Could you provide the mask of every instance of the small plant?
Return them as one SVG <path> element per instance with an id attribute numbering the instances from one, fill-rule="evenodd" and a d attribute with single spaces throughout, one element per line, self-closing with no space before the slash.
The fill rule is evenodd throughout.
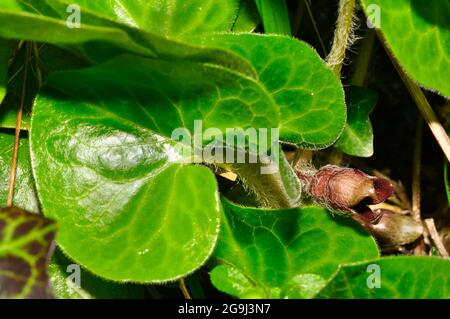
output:
<path id="1" fill-rule="evenodd" d="M 66 0 L 4 0 L 0 1 L 0 161 L 0 281 L 0 298 L 130 298 L 165 297 L 208 298 L 229 296 L 237 298 L 450 298 L 450 219 L 447 166 L 450 153 L 448 99 L 450 95 L 450 37 L 448 21 L 450 1 L 373 0 L 305 1 L 263 0 L 116 1 Z M 432 130 L 423 132 L 424 121 Z"/>

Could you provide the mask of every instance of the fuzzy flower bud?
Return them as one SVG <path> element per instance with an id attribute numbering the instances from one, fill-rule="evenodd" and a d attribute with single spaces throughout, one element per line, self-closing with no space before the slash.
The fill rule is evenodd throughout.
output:
<path id="1" fill-rule="evenodd" d="M 384 201 L 393 194 L 393 187 L 390 182 L 385 179 L 368 175 L 357 169 L 340 167 L 331 165 L 327 165 L 312 173 L 304 173 L 300 171 L 297 174 L 304 184 L 306 191 L 316 202 L 329 207 L 334 210 L 360 214 L 372 223 L 376 223 L 379 216 L 373 213 L 368 206 L 380 203 Z"/>

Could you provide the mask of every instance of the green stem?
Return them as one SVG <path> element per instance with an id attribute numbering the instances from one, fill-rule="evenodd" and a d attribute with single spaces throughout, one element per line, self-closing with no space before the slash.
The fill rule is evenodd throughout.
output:
<path id="1" fill-rule="evenodd" d="M 319 40 L 323 54 L 324 58 L 327 54 L 327 51 L 324 44 L 316 23 L 314 16 L 312 12 L 310 4 L 308 1 L 309 0 L 304 0 L 305 5 L 306 7 L 315 32 Z"/>
<path id="2" fill-rule="evenodd" d="M 369 66 L 376 37 L 376 32 L 372 29 L 367 29 L 364 39 L 362 41 L 358 55 L 355 64 L 355 69 L 350 84 L 357 86 L 364 86 L 366 80 L 368 68 Z"/>
<path id="3" fill-rule="evenodd" d="M 270 173 L 262 173 L 262 167 L 268 167 L 261 163 L 225 164 L 217 164 L 221 167 L 231 171 L 238 175 L 240 179 L 248 190 L 254 193 L 259 204 L 263 207 L 275 209 L 290 208 L 298 207 L 301 200 L 301 185 L 295 173 L 281 152 L 279 160 L 278 169 L 274 170 Z M 278 165 L 274 163 L 273 165 Z"/>
<path id="4" fill-rule="evenodd" d="M 255 0 L 258 10 L 262 19 L 265 33 L 270 33 L 288 35 L 292 35 L 289 16 L 287 7 L 286 0 Z"/>
<path id="5" fill-rule="evenodd" d="M 355 8 L 355 0 L 340 0 L 339 10 L 337 24 L 332 47 L 331 51 L 327 58 L 327 63 L 332 69 L 339 78 L 344 60 L 347 47 L 351 42 L 353 29 L 353 15 Z"/>

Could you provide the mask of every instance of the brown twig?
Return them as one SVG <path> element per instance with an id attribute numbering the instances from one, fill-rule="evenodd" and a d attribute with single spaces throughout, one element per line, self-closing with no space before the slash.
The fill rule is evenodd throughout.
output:
<path id="1" fill-rule="evenodd" d="M 421 170 L 421 163 L 422 143 L 423 121 L 421 117 L 418 121 L 417 126 L 416 132 L 414 153 L 413 160 L 412 185 L 412 217 L 418 222 L 422 222 L 421 217 L 421 194 L 420 190 L 421 176 L 420 174 Z"/>
<path id="2" fill-rule="evenodd" d="M 30 50 L 30 45 L 28 42 L 26 45 L 25 59 L 24 72 L 24 78 L 19 107 L 18 108 L 16 120 L 15 135 L 13 151 L 12 165 L 10 174 L 9 185 L 7 200 L 7 206 L 11 207 L 13 203 L 14 189 L 15 181 L 16 177 L 18 156 L 18 152 L 20 144 L 20 136 L 22 119 L 23 109 L 25 101 L 26 89 L 28 77 L 28 69 Z"/>
<path id="3" fill-rule="evenodd" d="M 421 210 L 421 169 L 422 140 L 423 126 L 423 122 L 422 118 L 419 118 L 417 124 L 415 140 L 415 144 L 413 158 L 412 185 L 412 205 L 411 214 L 414 220 L 422 225 Z M 424 236 L 417 240 L 417 244 L 414 248 L 414 255 L 426 255 L 426 246 L 424 240 Z"/>
<path id="4" fill-rule="evenodd" d="M 440 255 L 445 258 L 450 258 L 449 254 L 445 248 L 435 226 L 434 219 L 430 218 L 424 220 L 425 225 L 426 225 L 431 238 Z"/>

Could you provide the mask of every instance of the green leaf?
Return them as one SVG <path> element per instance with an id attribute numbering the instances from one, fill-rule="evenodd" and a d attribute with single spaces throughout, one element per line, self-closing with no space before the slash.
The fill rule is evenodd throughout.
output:
<path id="1" fill-rule="evenodd" d="M 77 1 L 77 5 L 81 5 L 80 18 L 80 27 L 68 27 L 68 21 L 73 22 L 71 16 L 75 13 L 72 0 L 1 0 L 0 5 L 0 37 L 49 43 L 64 46 L 70 46 L 77 45 L 79 49 L 91 59 L 97 61 L 104 61 L 119 54 L 130 52 L 150 57 L 156 57 L 169 60 L 177 60 L 182 59 L 219 65 L 230 68 L 248 75 L 253 76 L 254 72 L 246 61 L 231 53 L 213 48 L 202 48 L 169 39 L 159 30 L 137 29 L 130 20 L 130 14 L 138 14 L 132 17 L 142 22 L 144 28 L 159 21 L 154 21 L 154 16 L 158 10 L 158 1 L 145 2 L 149 4 L 143 9 L 142 4 L 135 1 L 85 1 Z M 220 7 L 211 0 L 206 4 L 202 1 L 202 5 L 194 10 L 183 12 L 184 5 L 170 6 L 163 7 L 176 9 L 177 14 L 183 14 L 183 18 L 178 20 L 185 26 L 189 24 L 185 22 L 186 15 L 195 20 L 189 21 L 192 25 L 187 29 L 193 32 L 201 32 L 203 19 L 207 21 L 220 17 L 217 27 L 213 28 L 209 31 L 219 31 L 223 25 L 223 21 L 234 7 L 233 1 L 222 2 Z M 169 19 L 159 27 L 168 26 L 177 30 L 180 26 Z M 234 10 L 232 17 L 224 32 L 230 30 L 236 14 Z M 169 16 L 171 11 L 165 11 Z M 221 12 L 224 7 L 226 12 Z M 180 1 L 176 3 L 185 3 Z"/>
<path id="2" fill-rule="evenodd" d="M 3 105 L 0 105 L 0 128 L 5 129 L 14 129 L 16 125 L 17 111 L 13 106 L 15 105 L 9 101 L 8 96 L 5 98 L 6 104 L 4 101 Z M 29 129 L 30 125 L 31 116 L 29 113 L 25 112 L 22 117 L 21 130 L 26 131 Z"/>
<path id="3" fill-rule="evenodd" d="M 18 208 L 0 208 L 0 298 L 51 298 L 46 267 L 49 249 L 55 235 L 56 224 L 49 220 L 39 215 L 27 212 Z"/>
<path id="4" fill-rule="evenodd" d="M 448 75 L 450 71 L 450 26 L 447 13 L 450 12 L 450 2 L 446 0 L 442 1 L 402 0 L 395 1 L 387 0 L 363 0 L 362 2 L 369 17 L 374 17 L 379 9 L 380 17 L 380 28 L 389 46 L 405 71 L 423 87 L 436 91 L 445 96 L 450 97 L 450 79 Z"/>
<path id="5" fill-rule="evenodd" d="M 261 21 L 256 5 L 254 0 L 241 0 L 241 2 L 238 15 L 234 24 L 231 31 L 234 32 L 253 32 Z"/>
<path id="6" fill-rule="evenodd" d="M 327 282 L 324 278 L 315 274 L 301 274 L 292 278 L 288 284 L 286 290 L 286 297 L 290 299 L 311 299 L 325 287 Z"/>
<path id="7" fill-rule="evenodd" d="M 253 283 L 241 272 L 236 268 L 232 266 L 228 265 L 219 265 L 212 270 L 210 274 L 210 278 L 213 285 L 221 291 L 226 293 L 235 297 L 246 298 L 264 298 L 265 294 L 263 290 Z"/>
<path id="8" fill-rule="evenodd" d="M 49 275 L 55 298 L 62 299 L 131 299 L 144 298 L 146 295 L 145 286 L 128 283 L 129 284 L 122 284 L 116 283 L 102 279 L 93 275 L 75 263 L 63 254 L 60 250 L 56 250 L 52 258 L 48 268 Z M 77 275 L 79 280 L 79 286 L 77 282 Z"/>
<path id="9" fill-rule="evenodd" d="M 28 138 L 22 137 L 20 140 L 14 192 L 13 203 L 16 206 L 35 213 L 39 212 L 39 207 L 34 188 L 34 182 L 32 174 L 30 159 Z M 0 131 L 0 203 L 5 204 L 6 205 L 9 187 L 9 179 L 11 172 L 13 154 L 14 136 L 14 132 L 8 133 L 4 131 Z"/>
<path id="10" fill-rule="evenodd" d="M 179 0 L 148 0 L 144 1 L 126 0 L 104 1 L 77 0 L 77 5 L 81 6 L 81 12 L 90 11 L 113 19 L 117 22 L 171 38 L 183 38 L 184 35 L 189 35 L 210 32 L 221 32 L 230 31 L 232 27 L 238 11 L 240 0 L 228 0 L 224 1 L 210 0 L 191 0 L 187 1 Z M 68 5 L 72 4 L 73 0 L 59 0 Z M 53 3 L 53 0 L 44 0 L 49 3 Z"/>
<path id="11" fill-rule="evenodd" d="M 327 147 L 334 143 L 344 128 L 346 116 L 346 109 L 343 90 L 339 81 L 315 51 L 308 45 L 292 38 L 272 35 L 268 36 L 252 34 L 221 34 L 212 36 L 202 37 L 201 41 L 230 49 L 251 61 L 259 75 L 259 80 L 268 90 L 279 107 L 281 114 L 280 137 L 283 141 L 300 145 L 301 147 L 314 149 Z"/>
<path id="12" fill-rule="evenodd" d="M 319 293 L 318 298 L 334 298 L 345 299 L 349 298 L 370 299 L 436 299 L 446 299 L 450 298 L 450 261 L 441 258 L 431 257 L 409 256 L 397 256 L 395 257 L 388 257 L 373 261 L 344 266 L 331 278 L 327 286 Z M 381 275 L 378 280 L 377 275 Z"/>
<path id="13" fill-rule="evenodd" d="M 269 33 L 287 35 L 291 35 L 291 29 L 288 11 L 285 0 L 255 0 L 255 1 L 263 22 L 265 33 Z"/>
<path id="14" fill-rule="evenodd" d="M 2 103 L 4 96 L 5 98 L 7 88 L 8 80 L 8 64 L 11 51 L 11 42 L 3 39 L 0 39 L 0 104 Z"/>
<path id="15" fill-rule="evenodd" d="M 142 282 L 157 282 L 171 280 L 184 276 L 201 266 L 213 251 L 218 234 L 221 208 L 214 174 L 206 167 L 186 165 L 192 158 L 182 152 L 187 148 L 171 139 L 173 129 L 187 127 L 193 133 L 194 120 L 203 119 L 203 129 L 215 127 L 223 132 L 230 127 L 276 127 L 277 110 L 267 94 L 256 82 L 223 69 L 179 61 L 175 64 L 131 56 L 123 56 L 103 65 L 87 69 L 57 73 L 50 78 L 35 104 L 32 119 L 31 142 L 32 162 L 39 196 L 44 214 L 57 220 L 61 227 L 58 243 L 64 252 L 77 262 L 96 274 L 111 280 Z"/>
<path id="16" fill-rule="evenodd" d="M 223 262 L 236 268 L 260 289 L 264 290 L 266 298 L 294 296 L 292 286 L 296 281 L 300 290 L 296 295 L 309 296 L 308 289 L 302 288 L 302 281 L 299 275 L 312 274 L 328 279 L 337 269 L 339 264 L 371 259 L 378 257 L 378 251 L 375 241 L 351 219 L 333 215 L 325 209 L 311 206 L 288 210 L 264 210 L 237 206 L 226 200 L 222 201 L 225 213 L 222 224 L 221 235 L 214 256 Z"/>
<path id="17" fill-rule="evenodd" d="M 176 128 L 187 128 L 193 136 L 196 132 L 195 120 L 202 120 L 202 129 L 215 128 L 225 134 L 227 128 L 278 128 L 278 110 L 263 87 L 255 81 L 224 69 L 187 62 L 169 63 L 164 61 L 142 58 L 131 55 L 125 55 L 98 66 L 81 70 L 74 70 L 56 74 L 47 81 L 48 86 L 68 95 L 73 99 L 85 101 L 87 109 L 92 109 L 89 113 L 104 115 L 108 114 L 120 122 L 131 122 L 137 127 L 147 129 L 170 138 Z M 206 133 L 203 139 L 208 140 Z M 114 112 L 109 109 L 115 108 Z M 74 101 L 63 101 L 70 103 Z"/>
<path id="18" fill-rule="evenodd" d="M 373 110 L 378 100 L 378 95 L 375 91 L 365 88 L 353 86 L 348 89 L 347 94 L 348 115 L 347 124 L 341 136 L 335 145 L 339 149 L 343 152 L 352 156 L 369 157 L 373 155 L 373 133 L 369 115 Z"/>

